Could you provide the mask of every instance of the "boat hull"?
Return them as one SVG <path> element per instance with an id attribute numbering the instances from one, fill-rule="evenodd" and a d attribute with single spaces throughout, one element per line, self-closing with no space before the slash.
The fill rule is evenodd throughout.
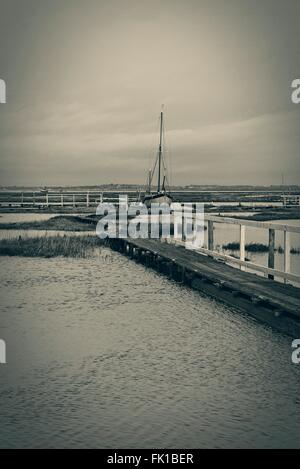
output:
<path id="1" fill-rule="evenodd" d="M 152 206 L 151 205 L 152 203 L 159 204 L 165 204 L 170 205 L 173 201 L 172 197 L 169 194 L 165 193 L 157 193 L 159 194 L 148 195 L 143 198 L 143 202 L 148 208 Z"/>

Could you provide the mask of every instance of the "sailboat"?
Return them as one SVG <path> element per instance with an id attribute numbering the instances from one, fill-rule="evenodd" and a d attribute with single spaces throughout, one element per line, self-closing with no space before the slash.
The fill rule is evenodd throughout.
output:
<path id="1" fill-rule="evenodd" d="M 153 169 L 149 171 L 148 177 L 147 188 L 146 192 L 142 199 L 142 201 L 147 207 L 151 207 L 152 203 L 162 204 L 162 203 L 170 205 L 173 201 L 172 197 L 166 188 L 166 169 L 164 161 L 164 154 L 163 150 L 164 146 L 164 119 L 163 106 L 160 113 L 160 134 L 158 151 L 156 159 L 154 165 Z M 155 175 L 156 165 L 157 167 L 157 184 L 156 191 L 152 192 L 152 182 Z"/>

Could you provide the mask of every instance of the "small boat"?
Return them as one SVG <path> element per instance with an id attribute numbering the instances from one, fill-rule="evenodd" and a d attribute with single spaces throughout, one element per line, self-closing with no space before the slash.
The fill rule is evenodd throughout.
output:
<path id="1" fill-rule="evenodd" d="M 167 175 L 166 174 L 166 167 L 164 161 L 164 155 L 163 151 L 164 143 L 164 120 L 163 107 L 160 114 L 160 135 L 158 151 L 156 159 L 154 165 L 153 169 L 149 171 L 148 178 L 146 194 L 142 197 L 142 201 L 149 209 L 152 203 L 162 204 L 166 204 L 170 205 L 173 201 L 173 199 L 170 193 L 166 188 Z M 157 184 L 156 191 L 152 192 L 152 182 L 155 175 L 156 165 L 157 167 Z"/>

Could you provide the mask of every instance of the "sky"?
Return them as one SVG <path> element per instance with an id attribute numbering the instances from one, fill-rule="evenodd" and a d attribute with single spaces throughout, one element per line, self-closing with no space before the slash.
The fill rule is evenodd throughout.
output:
<path id="1" fill-rule="evenodd" d="M 300 0 L 29 0 L 0 0 L 0 78 L 5 80 L 7 88 L 7 104 L 0 104 L 0 185 L 80 185 L 114 183 L 144 183 L 158 144 L 158 120 L 161 104 L 165 105 L 166 155 L 172 184 L 280 184 L 283 172 L 286 184 L 300 184 L 300 106 L 291 102 L 291 82 L 300 76 Z"/>

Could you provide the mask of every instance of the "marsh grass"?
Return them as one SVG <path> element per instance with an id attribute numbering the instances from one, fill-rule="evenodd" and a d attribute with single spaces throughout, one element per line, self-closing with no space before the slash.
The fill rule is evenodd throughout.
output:
<path id="1" fill-rule="evenodd" d="M 23 237 L 0 240 L 0 255 L 5 256 L 41 257 L 50 258 L 60 256 L 67 257 L 84 258 L 92 256 L 96 248 L 98 248 L 104 243 L 96 236 L 70 236 L 66 235 L 62 236 L 50 236 L 46 235 L 41 237 Z"/>
<path id="2" fill-rule="evenodd" d="M 87 217 L 73 216 L 57 216 L 46 220 L 26 222 L 6 223 L 0 223 L 0 229 L 13 229 L 24 230 L 28 229 L 33 230 L 45 230 L 68 231 L 90 231 L 95 230 L 97 220 L 92 219 Z"/>
<path id="3" fill-rule="evenodd" d="M 268 250 L 268 246 L 265 245 L 260 243 L 250 243 L 245 245 L 245 250 L 251 252 L 267 252 Z M 225 244 L 222 246 L 224 250 L 230 250 L 235 251 L 240 249 L 240 243 L 238 242 L 231 242 L 226 244 Z"/>
<path id="4" fill-rule="evenodd" d="M 245 250 L 249 252 L 256 252 L 261 253 L 270 251 L 268 246 L 261 243 L 250 243 L 245 245 Z"/>
<path id="5" fill-rule="evenodd" d="M 260 243 L 250 243 L 245 245 L 245 250 L 249 252 L 264 253 L 269 251 L 269 249 L 267 245 Z M 240 243 L 238 242 L 229 242 L 231 243 L 223 244 L 222 247 L 225 251 L 226 250 L 236 251 L 240 249 Z M 300 248 L 296 248 L 292 247 L 290 251 L 291 254 L 300 254 Z M 284 254 L 284 249 L 280 246 L 274 250 L 280 254 Z"/>

